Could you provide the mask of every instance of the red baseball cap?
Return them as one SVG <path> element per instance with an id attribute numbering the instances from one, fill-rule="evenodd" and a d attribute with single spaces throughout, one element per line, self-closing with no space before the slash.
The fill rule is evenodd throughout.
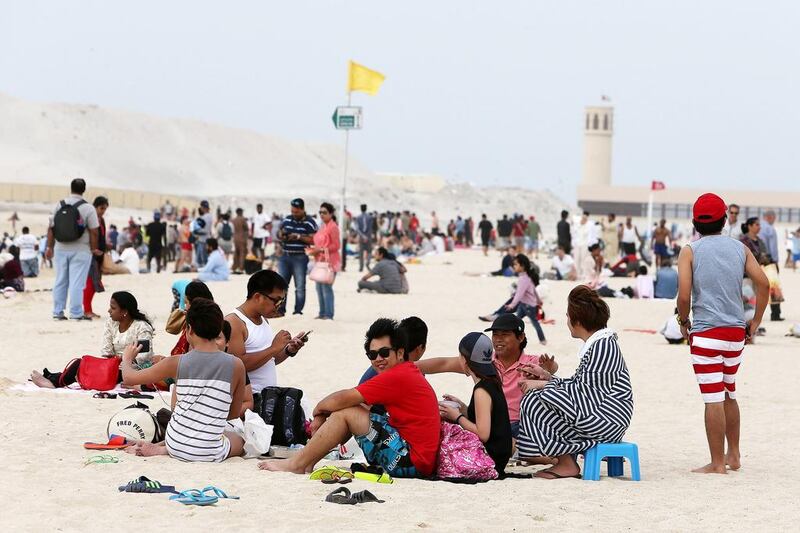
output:
<path id="1" fill-rule="evenodd" d="M 718 195 L 711 193 L 705 193 L 698 198 L 694 204 L 693 209 L 693 220 L 697 222 L 704 223 L 716 222 L 721 219 L 726 215 L 727 205 Z"/>

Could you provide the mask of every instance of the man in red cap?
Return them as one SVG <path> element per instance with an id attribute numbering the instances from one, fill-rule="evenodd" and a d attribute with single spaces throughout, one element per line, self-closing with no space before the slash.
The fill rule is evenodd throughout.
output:
<path id="1" fill-rule="evenodd" d="M 769 282 L 754 256 L 744 244 L 720 233 L 726 222 L 726 203 L 712 192 L 699 196 L 693 207 L 693 226 L 702 237 L 681 249 L 678 261 L 679 283 L 677 319 L 684 337 L 689 341 L 694 369 L 705 405 L 705 426 L 711 457 L 711 463 L 692 471 L 699 473 L 727 473 L 727 466 L 736 471 L 740 466 L 739 436 L 740 428 L 740 416 L 736 397 L 735 380 L 746 338 L 755 335 L 767 305 L 769 294 Z M 742 295 L 742 280 L 746 274 L 752 281 L 757 300 L 755 314 L 750 322 L 745 322 Z M 691 322 L 689 318 L 690 307 L 692 314 Z M 727 438 L 727 454 L 725 448 Z"/>

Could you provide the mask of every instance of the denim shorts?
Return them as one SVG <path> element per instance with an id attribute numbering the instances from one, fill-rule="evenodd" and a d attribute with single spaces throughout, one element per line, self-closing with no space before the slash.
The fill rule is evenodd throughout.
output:
<path id="1" fill-rule="evenodd" d="M 410 446 L 389 423 L 388 415 L 370 412 L 370 429 L 366 435 L 355 437 L 356 442 L 362 450 L 369 464 L 382 467 L 390 476 L 409 478 L 420 477 L 410 457 Z"/>

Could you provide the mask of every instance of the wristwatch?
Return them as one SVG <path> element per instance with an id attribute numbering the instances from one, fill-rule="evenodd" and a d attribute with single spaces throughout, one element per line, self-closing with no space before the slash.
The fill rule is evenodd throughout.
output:
<path id="1" fill-rule="evenodd" d="M 690 321 L 688 317 L 687 318 L 682 320 L 680 317 L 680 315 L 676 315 L 676 320 L 680 327 L 688 326 L 690 323 Z"/>

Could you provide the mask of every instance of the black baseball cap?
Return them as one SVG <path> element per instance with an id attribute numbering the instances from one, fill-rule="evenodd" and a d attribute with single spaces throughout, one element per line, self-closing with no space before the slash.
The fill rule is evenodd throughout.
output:
<path id="1" fill-rule="evenodd" d="M 493 331 L 510 331 L 519 334 L 524 332 L 524 321 L 514 314 L 508 313 L 500 315 L 495 319 L 490 328 L 485 329 L 486 332 Z"/>
<path id="2" fill-rule="evenodd" d="M 304 209 L 304 200 L 301 198 L 294 198 L 290 203 L 291 206 L 296 208 L 303 209 Z"/>

